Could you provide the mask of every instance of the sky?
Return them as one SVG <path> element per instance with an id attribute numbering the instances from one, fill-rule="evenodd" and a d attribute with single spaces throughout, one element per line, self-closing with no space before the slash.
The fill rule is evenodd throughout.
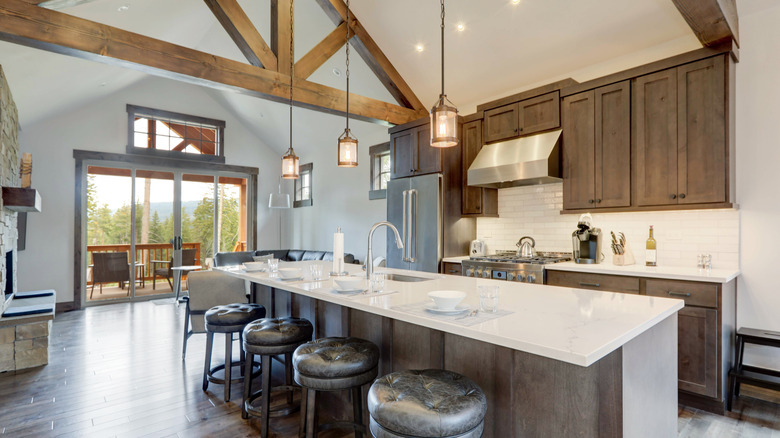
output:
<path id="1" fill-rule="evenodd" d="M 112 211 L 122 206 L 130 204 L 132 187 L 130 178 L 121 176 L 94 175 L 98 204 L 100 205 L 107 204 Z M 150 202 L 154 203 L 173 202 L 173 181 L 168 180 L 152 179 Z M 205 195 L 213 193 L 213 184 L 196 182 L 182 181 L 182 202 L 202 199 Z M 143 200 L 145 179 L 139 177 L 136 181 L 136 199 L 140 204 Z M 238 188 L 231 185 L 226 186 L 232 189 L 232 196 L 238 196 Z"/>

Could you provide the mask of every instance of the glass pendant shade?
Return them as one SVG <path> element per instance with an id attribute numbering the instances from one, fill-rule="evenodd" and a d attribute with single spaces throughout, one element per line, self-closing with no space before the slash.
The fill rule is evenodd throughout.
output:
<path id="1" fill-rule="evenodd" d="M 356 167 L 358 164 L 358 140 L 351 136 L 351 130 L 346 129 L 338 141 L 338 167 Z"/>
<path id="2" fill-rule="evenodd" d="M 438 102 L 432 109 L 430 114 L 431 120 L 431 146 L 440 148 L 458 146 L 458 113 L 457 108 L 450 104 L 445 95 L 441 95 Z"/>
<path id="3" fill-rule="evenodd" d="M 282 178 L 287 179 L 298 179 L 300 172 L 299 158 L 294 152 L 291 147 L 283 157 L 282 162 Z"/>

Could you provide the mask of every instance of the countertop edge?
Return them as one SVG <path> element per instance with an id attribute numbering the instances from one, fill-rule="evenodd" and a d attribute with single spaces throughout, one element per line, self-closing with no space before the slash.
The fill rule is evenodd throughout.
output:
<path id="1" fill-rule="evenodd" d="M 717 270 L 716 275 L 708 275 L 667 272 L 663 271 L 664 267 L 654 268 L 649 269 L 659 269 L 655 272 L 649 271 L 638 265 L 630 265 L 633 267 L 616 267 L 612 265 L 598 264 L 600 265 L 583 265 L 570 262 L 563 262 L 555 264 L 545 265 L 546 270 L 574 272 L 609 275 L 629 276 L 675 280 L 707 282 L 716 283 L 727 283 L 738 277 L 742 272 L 737 269 L 733 270 L 727 269 Z M 670 269 L 687 269 L 696 270 L 694 268 L 666 267 Z"/>

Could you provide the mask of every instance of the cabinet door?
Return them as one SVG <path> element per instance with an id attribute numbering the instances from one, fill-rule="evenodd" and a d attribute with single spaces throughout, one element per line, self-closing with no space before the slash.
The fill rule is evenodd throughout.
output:
<path id="1" fill-rule="evenodd" d="M 410 129 L 404 131 L 398 132 L 391 135 L 390 147 L 391 153 L 391 179 L 406 177 L 414 175 L 414 151 L 415 147 L 414 140 L 415 140 L 414 129 Z"/>
<path id="2" fill-rule="evenodd" d="M 484 117 L 485 123 L 485 142 L 488 143 L 519 136 L 520 135 L 519 126 L 519 105 L 516 103 L 485 111 Z"/>
<path id="3" fill-rule="evenodd" d="M 592 208 L 595 199 L 594 188 L 595 169 L 594 160 L 594 90 L 564 97 L 563 111 L 563 209 L 571 209 Z"/>
<path id="4" fill-rule="evenodd" d="M 555 91 L 547 94 L 519 102 L 519 107 L 518 111 L 519 119 L 519 135 L 525 135 L 548 130 L 560 127 L 560 101 L 559 92 Z"/>
<path id="5" fill-rule="evenodd" d="M 718 310 L 693 307 L 686 307 L 678 312 L 678 385 L 679 389 L 711 397 L 718 397 L 718 353 L 717 349 L 718 341 L 717 323 L 718 315 Z"/>
<path id="6" fill-rule="evenodd" d="M 463 184 L 462 191 L 462 215 L 468 215 L 472 216 L 483 215 L 497 215 L 497 189 L 490 189 L 468 186 L 468 169 L 471 165 L 481 149 L 483 145 L 482 138 L 482 120 L 476 120 L 463 124 L 462 137 L 463 150 L 462 163 Z"/>
<path id="7" fill-rule="evenodd" d="M 630 85 L 629 81 L 619 83 L 601 88 L 595 90 L 595 206 L 600 208 L 609 207 L 627 207 L 631 205 L 631 182 L 630 95 Z"/>
<path id="8" fill-rule="evenodd" d="M 670 69 L 634 79 L 634 128 L 636 169 L 635 192 L 637 206 L 651 206 L 677 204 L 677 165 L 678 157 L 677 108 L 677 86 L 676 69 Z"/>
<path id="9" fill-rule="evenodd" d="M 679 204 L 727 202 L 727 163 L 725 89 L 725 56 L 718 56 L 678 67 L 677 72 L 678 104 L 678 200 Z"/>
<path id="10" fill-rule="evenodd" d="M 442 171 L 441 162 L 441 148 L 432 147 L 430 143 L 430 125 L 425 125 L 414 129 L 416 158 L 415 159 L 416 164 L 414 174 L 418 175 L 434 173 L 438 173 Z"/>

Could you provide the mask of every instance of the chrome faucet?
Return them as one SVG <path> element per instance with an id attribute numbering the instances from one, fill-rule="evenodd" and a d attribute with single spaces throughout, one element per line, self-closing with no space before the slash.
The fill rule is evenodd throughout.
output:
<path id="1" fill-rule="evenodd" d="M 373 262 L 372 241 L 374 232 L 383 225 L 391 229 L 395 235 L 395 242 L 399 250 L 404 248 L 404 246 L 401 237 L 396 227 L 391 223 L 386 221 L 382 221 L 374 224 L 371 228 L 368 235 L 368 246 L 365 264 L 366 277 L 370 282 L 373 271 Z"/>

